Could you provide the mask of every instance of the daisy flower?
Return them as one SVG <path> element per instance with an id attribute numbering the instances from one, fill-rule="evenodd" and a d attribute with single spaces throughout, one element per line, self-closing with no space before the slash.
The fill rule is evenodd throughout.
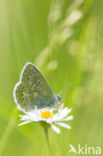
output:
<path id="1" fill-rule="evenodd" d="M 23 110 L 22 110 L 24 113 L 24 115 L 20 115 L 21 119 L 23 122 L 19 124 L 19 126 L 33 122 L 40 122 L 44 123 L 42 122 L 46 123 L 51 126 L 51 127 L 56 133 L 60 133 L 60 129 L 55 125 L 58 125 L 68 129 L 71 129 L 71 126 L 63 122 L 68 121 L 73 119 L 73 116 L 72 115 L 68 116 L 68 115 L 71 111 L 73 109 L 68 109 L 68 107 L 63 108 L 64 105 L 62 103 L 61 106 L 58 108 L 56 114 L 54 109 L 47 108 L 41 109 L 37 109 L 37 107 L 34 107 L 36 108 L 32 111 L 27 112 Z"/>

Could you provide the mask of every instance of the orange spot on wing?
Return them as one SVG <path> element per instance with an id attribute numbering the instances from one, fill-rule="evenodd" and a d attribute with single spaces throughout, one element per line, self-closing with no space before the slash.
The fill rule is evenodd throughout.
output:
<path id="1" fill-rule="evenodd" d="M 20 92 L 19 96 L 23 96 L 22 92 L 21 94 Z"/>
<path id="2" fill-rule="evenodd" d="M 21 103 L 24 99 L 25 98 L 20 98 Z"/>

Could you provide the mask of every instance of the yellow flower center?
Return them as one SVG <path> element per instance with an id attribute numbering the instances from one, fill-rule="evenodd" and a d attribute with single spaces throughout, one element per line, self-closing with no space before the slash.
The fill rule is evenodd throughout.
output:
<path id="1" fill-rule="evenodd" d="M 53 118 L 53 114 L 51 112 L 47 111 L 43 111 L 41 114 L 42 118 L 44 118 L 48 119 L 49 118 Z"/>

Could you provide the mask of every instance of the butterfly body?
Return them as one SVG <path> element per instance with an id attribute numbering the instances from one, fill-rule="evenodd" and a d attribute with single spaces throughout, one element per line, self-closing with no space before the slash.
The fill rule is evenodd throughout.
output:
<path id="1" fill-rule="evenodd" d="M 24 109 L 25 111 L 29 111 L 35 109 L 36 106 L 37 108 L 40 109 L 47 107 L 51 108 L 53 107 L 57 107 L 57 106 L 60 101 L 60 100 L 59 96 L 54 94 L 49 84 L 45 78 L 37 68 L 31 63 L 27 63 L 24 67 L 22 71 L 21 77 L 20 78 L 20 82 L 17 83 L 14 89 L 14 98 L 16 103 L 19 107 L 20 108 Z"/>

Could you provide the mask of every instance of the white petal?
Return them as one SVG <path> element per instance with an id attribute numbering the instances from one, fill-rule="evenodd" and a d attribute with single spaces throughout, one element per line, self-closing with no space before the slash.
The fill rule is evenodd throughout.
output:
<path id="1" fill-rule="evenodd" d="M 18 116 L 22 119 L 19 120 L 28 120 L 30 117 L 26 115 L 20 115 Z"/>
<path id="2" fill-rule="evenodd" d="M 64 111 L 63 109 L 61 113 L 58 113 L 54 114 L 53 119 L 54 122 L 59 121 L 66 121 L 71 119 L 68 119 L 69 117 L 66 119 L 66 117 L 68 114 L 72 109 L 68 109 L 68 111 L 66 108 Z M 70 118 L 72 118 L 71 116 Z M 67 120 L 64 120 L 65 119 Z"/>
<path id="3" fill-rule="evenodd" d="M 67 110 L 67 113 L 70 113 L 72 109 L 73 108 L 71 108 Z"/>
<path id="4" fill-rule="evenodd" d="M 42 120 L 42 118 L 39 111 L 37 110 L 35 111 L 29 112 L 28 111 L 27 116 L 29 116 L 29 119 L 33 121 L 37 121 Z"/>
<path id="5" fill-rule="evenodd" d="M 35 111 L 31 112 L 28 112 L 27 114 L 30 118 L 34 119 L 38 118 L 38 113 Z"/>
<path id="6" fill-rule="evenodd" d="M 60 129 L 54 125 L 52 123 L 51 126 L 54 131 L 59 134 L 60 133 Z"/>
<path id="7" fill-rule="evenodd" d="M 68 109 L 68 107 L 65 107 L 63 110 L 65 113 Z"/>
<path id="8" fill-rule="evenodd" d="M 62 118 L 66 117 L 68 114 L 69 113 L 70 113 L 72 109 L 65 109 L 63 110 L 62 110 L 61 114 L 59 114 L 61 117 Z"/>
<path id="9" fill-rule="evenodd" d="M 65 118 L 60 121 L 64 121 L 73 120 L 73 116 L 69 116 Z"/>
<path id="10" fill-rule="evenodd" d="M 68 109 L 67 108 L 67 107 L 63 109 L 63 114 L 65 114 L 65 115 L 71 112 L 72 108 Z"/>
<path id="11" fill-rule="evenodd" d="M 68 129 L 72 129 L 70 128 L 72 127 L 64 123 L 60 122 L 56 122 L 56 124 L 57 124 Z"/>
<path id="12" fill-rule="evenodd" d="M 19 120 L 26 120 L 35 121 L 39 121 L 39 117 L 38 119 L 35 115 L 29 113 L 26 115 L 20 115 L 18 116 L 22 118 Z"/>
<path id="13" fill-rule="evenodd" d="M 18 125 L 19 126 L 30 123 L 32 121 L 26 121 L 21 123 Z"/>
<path id="14" fill-rule="evenodd" d="M 47 120 L 46 118 L 46 122 L 50 124 L 51 122 L 52 124 L 53 120 L 52 118 L 48 118 Z"/>

